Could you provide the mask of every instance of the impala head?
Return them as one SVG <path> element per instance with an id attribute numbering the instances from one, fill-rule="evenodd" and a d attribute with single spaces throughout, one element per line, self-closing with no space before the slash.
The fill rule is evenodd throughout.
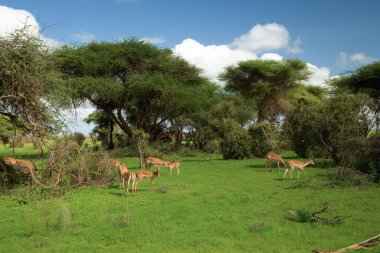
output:
<path id="1" fill-rule="evenodd" d="M 308 163 L 309 161 L 309 164 L 315 165 L 315 161 L 311 159 L 309 159 Z"/>

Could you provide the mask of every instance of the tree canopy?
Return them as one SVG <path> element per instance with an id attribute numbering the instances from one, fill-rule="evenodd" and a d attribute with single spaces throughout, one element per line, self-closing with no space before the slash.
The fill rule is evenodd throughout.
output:
<path id="1" fill-rule="evenodd" d="M 48 50 L 44 47 L 40 38 L 28 33 L 26 27 L 5 36 L 0 37 L 0 116 L 27 132 L 31 133 L 36 137 L 42 137 L 47 131 L 51 131 L 59 129 L 60 124 L 60 113 L 57 106 L 59 96 L 57 96 L 59 80 L 56 73 L 52 68 Z"/>
<path id="2" fill-rule="evenodd" d="M 258 112 L 257 119 L 259 122 L 264 120 L 273 121 L 275 116 L 279 113 L 287 110 L 286 98 L 289 90 L 299 85 L 302 81 L 306 81 L 310 74 L 305 63 L 297 59 L 287 59 L 282 61 L 266 60 L 251 60 L 239 62 L 236 66 L 230 66 L 226 68 L 224 72 L 220 74 L 219 79 L 226 82 L 225 90 L 232 92 L 237 92 L 252 100 L 256 106 Z"/>
<path id="3" fill-rule="evenodd" d="M 65 78 L 71 89 L 74 100 L 78 101 L 89 100 L 96 108 L 104 111 L 127 135 L 132 136 L 131 126 L 144 130 L 152 136 L 156 136 L 169 126 L 177 124 L 183 116 L 188 115 L 197 111 L 208 103 L 215 93 L 217 87 L 201 76 L 201 71 L 181 58 L 173 54 L 171 50 L 158 48 L 152 44 L 134 39 L 130 39 L 119 42 L 94 42 L 77 47 L 65 46 L 55 52 L 56 65 L 64 74 Z"/>

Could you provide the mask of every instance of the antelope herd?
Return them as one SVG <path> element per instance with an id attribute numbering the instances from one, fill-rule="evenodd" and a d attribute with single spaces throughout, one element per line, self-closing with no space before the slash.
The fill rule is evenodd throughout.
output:
<path id="1" fill-rule="evenodd" d="M 178 176 L 180 171 L 179 167 L 181 163 L 177 160 L 173 161 L 164 161 L 158 158 L 152 157 L 146 157 L 144 161 L 145 166 L 148 170 L 140 170 L 137 172 L 129 171 L 127 166 L 119 162 L 120 161 L 110 159 L 110 164 L 118 170 L 119 175 L 122 187 L 125 189 L 125 196 L 128 196 L 129 192 L 129 185 L 132 180 L 132 187 L 131 189 L 133 194 L 138 191 L 138 184 L 145 178 L 151 179 L 151 185 L 154 192 L 154 179 L 160 176 L 160 169 L 162 165 L 168 168 L 168 174 L 172 176 L 172 168 L 176 168 Z M 158 169 L 154 172 L 150 170 L 150 166 L 153 165 Z"/>
<path id="2" fill-rule="evenodd" d="M 127 165 L 124 164 L 116 160 L 110 159 L 109 162 L 112 167 L 118 170 L 120 181 L 120 187 L 125 189 L 125 196 L 128 196 L 130 183 L 132 180 L 132 186 L 131 190 L 133 194 L 138 191 L 138 184 L 145 178 L 151 179 L 152 190 L 154 191 L 154 179 L 160 176 L 160 169 L 163 165 L 168 168 L 168 175 L 172 176 L 172 171 L 175 167 L 178 176 L 180 172 L 180 163 L 178 160 L 170 161 L 165 161 L 161 159 L 153 157 L 148 157 L 144 159 L 144 163 L 146 170 L 140 170 L 137 172 L 129 171 Z M 266 172 L 268 172 L 268 167 L 274 160 L 277 164 L 278 172 L 280 172 L 280 163 L 285 166 L 285 171 L 283 177 L 284 180 L 288 171 L 291 178 L 293 180 L 292 174 L 295 168 L 298 169 L 298 179 L 301 170 L 307 179 L 307 175 L 304 169 L 307 166 L 316 163 L 312 160 L 305 162 L 294 160 L 287 162 L 278 154 L 272 152 L 266 153 Z M 15 166 L 23 170 L 24 173 L 32 173 L 36 170 L 32 162 L 11 158 L 13 157 L 7 157 L 2 159 L 6 165 L 14 167 Z M 157 172 L 149 171 L 152 165 L 157 168 Z"/>
<path id="3" fill-rule="evenodd" d="M 283 177 L 284 180 L 288 171 L 292 180 L 293 179 L 292 175 L 294 168 L 298 168 L 298 180 L 299 178 L 300 171 L 303 171 L 304 174 L 307 179 L 307 175 L 304 169 L 307 166 L 311 164 L 315 165 L 315 161 L 310 159 L 306 162 L 302 162 L 297 160 L 290 160 L 288 163 L 288 167 L 286 161 L 279 155 L 275 153 L 269 152 L 266 156 L 267 161 L 266 162 L 266 170 L 268 173 L 268 166 L 273 160 L 277 162 L 278 172 L 280 172 L 280 163 L 282 163 L 285 167 L 285 171 Z"/>

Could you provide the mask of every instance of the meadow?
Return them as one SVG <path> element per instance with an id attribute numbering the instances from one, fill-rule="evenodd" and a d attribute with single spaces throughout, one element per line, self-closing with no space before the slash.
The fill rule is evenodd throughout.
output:
<path id="1" fill-rule="evenodd" d="M 169 176 L 166 167 L 161 168 L 161 176 L 155 180 L 156 192 L 151 190 L 150 180 L 144 179 L 139 186 L 139 192 L 126 198 L 123 189 L 119 188 L 116 170 L 114 182 L 104 187 L 89 186 L 75 189 L 59 197 L 44 197 L 44 191 L 23 187 L 4 191 L 0 196 L 0 252 L 198 252 L 309 252 L 315 248 L 330 250 L 341 248 L 377 235 L 380 231 L 380 187 L 376 185 L 346 188 L 328 186 L 328 168 L 322 168 L 317 165 L 305 168 L 310 179 L 306 181 L 301 171 L 300 182 L 294 172 L 294 180 L 282 179 L 284 167 L 279 174 L 273 163 L 273 171 L 265 172 L 265 159 L 233 160 L 223 160 L 218 155 L 211 162 L 201 156 L 181 157 L 181 170 L 180 175 Z M 337 214 L 345 218 L 343 224 L 331 225 L 297 221 L 288 216 L 288 210 L 307 210 L 314 211 L 320 209 L 327 201 L 332 215 Z M 116 157 L 126 163 L 131 170 L 138 170 L 138 159 L 134 157 Z M 291 152 L 284 152 L 284 157 L 287 161 L 295 155 Z M 25 157 L 33 155 L 33 151 L 15 150 L 19 152 L 26 152 Z M 370 253 L 380 251 L 379 247 L 364 251 Z"/>

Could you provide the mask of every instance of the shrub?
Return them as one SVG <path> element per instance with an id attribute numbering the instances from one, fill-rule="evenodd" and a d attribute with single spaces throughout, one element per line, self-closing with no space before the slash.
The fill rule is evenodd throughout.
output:
<path id="1" fill-rule="evenodd" d="M 277 129 L 275 124 L 267 122 L 264 121 L 256 124 L 249 127 L 248 132 L 252 139 L 252 155 L 256 157 L 263 157 L 270 151 L 276 148 L 276 141 L 278 133 Z"/>
<path id="2" fill-rule="evenodd" d="M 251 153 L 251 147 L 252 139 L 246 130 L 237 126 L 235 126 L 226 133 L 222 139 L 221 144 L 221 149 L 224 159 L 235 159 L 239 160 L 242 159 L 249 158 Z"/>

